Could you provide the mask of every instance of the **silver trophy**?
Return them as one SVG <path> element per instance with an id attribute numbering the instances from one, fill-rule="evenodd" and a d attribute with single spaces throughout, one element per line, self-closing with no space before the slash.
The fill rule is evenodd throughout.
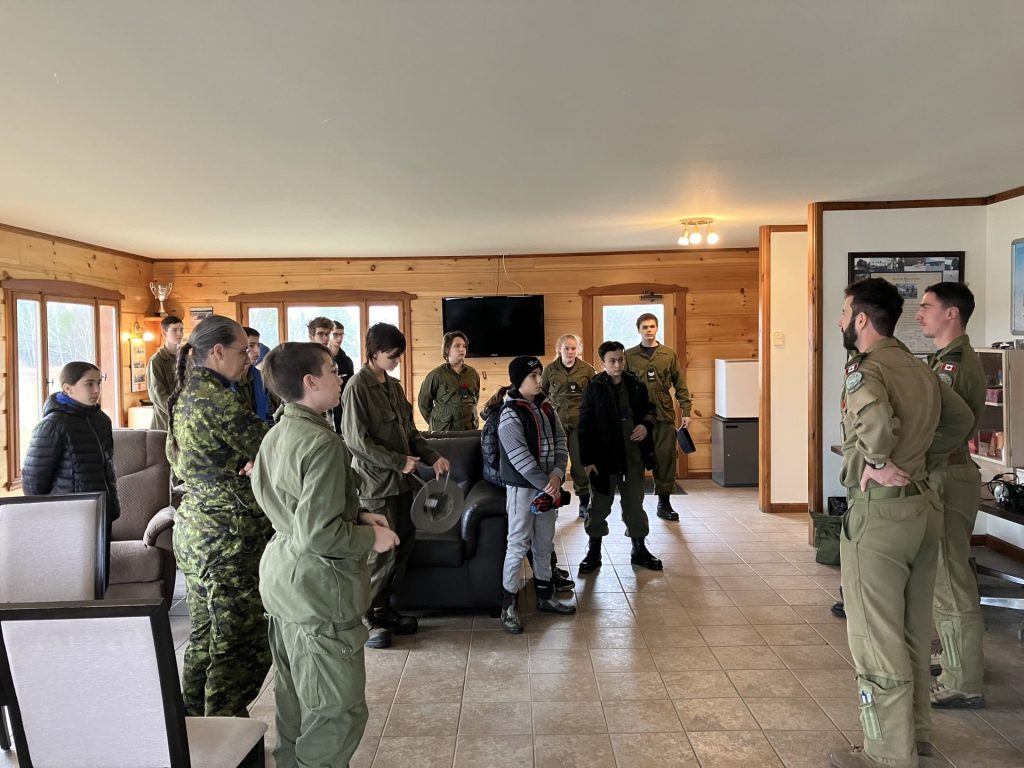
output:
<path id="1" fill-rule="evenodd" d="M 162 284 L 155 281 L 149 282 L 149 287 L 154 297 L 158 299 L 160 304 L 159 307 L 158 315 L 162 317 L 166 317 L 167 313 L 164 306 L 164 302 L 169 296 L 173 287 L 173 283 Z"/>

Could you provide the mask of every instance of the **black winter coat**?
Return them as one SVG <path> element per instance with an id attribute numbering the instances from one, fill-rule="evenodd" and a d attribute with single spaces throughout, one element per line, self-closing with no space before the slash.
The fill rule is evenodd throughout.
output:
<path id="1" fill-rule="evenodd" d="M 596 465 L 598 475 L 589 478 L 599 492 L 608 493 L 607 479 L 612 475 L 624 475 L 627 469 L 625 444 L 619 412 L 619 405 L 614 386 L 609 375 L 603 372 L 593 378 L 584 392 L 580 407 L 579 426 L 580 455 L 583 466 Z M 651 470 L 654 466 L 654 454 L 653 431 L 655 426 L 656 408 L 649 398 L 646 386 L 631 372 L 625 370 L 622 381 L 627 388 L 634 424 L 646 426 L 648 434 L 639 444 L 640 455 L 645 467 Z"/>
<path id="2" fill-rule="evenodd" d="M 26 495 L 44 495 L 92 492 L 106 492 L 109 520 L 116 520 L 120 513 L 113 460 L 112 426 L 109 417 L 97 406 L 88 406 L 73 402 L 61 402 L 54 393 L 44 404 L 44 417 L 34 428 L 22 471 L 22 487 Z"/>

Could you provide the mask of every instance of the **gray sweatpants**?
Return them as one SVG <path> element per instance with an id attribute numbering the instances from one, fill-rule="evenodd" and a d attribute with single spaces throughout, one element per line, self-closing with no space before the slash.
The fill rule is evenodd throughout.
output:
<path id="1" fill-rule="evenodd" d="M 535 489 L 507 486 L 506 491 L 508 523 L 507 547 L 503 570 L 503 588 L 509 592 L 517 592 L 520 587 L 520 570 L 527 551 L 532 549 L 535 578 L 541 581 L 551 581 L 551 569 L 550 560 L 553 549 L 558 509 L 553 508 L 536 516 L 530 512 L 530 505 L 540 492 Z"/>

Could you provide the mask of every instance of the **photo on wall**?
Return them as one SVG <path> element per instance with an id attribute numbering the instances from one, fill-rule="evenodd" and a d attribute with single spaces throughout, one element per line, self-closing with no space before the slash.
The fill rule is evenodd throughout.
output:
<path id="1" fill-rule="evenodd" d="M 1011 253 L 1012 311 L 1012 334 L 1017 335 L 1024 335 L 1024 237 L 1011 242 Z"/>
<path id="2" fill-rule="evenodd" d="M 916 309 L 927 287 L 939 282 L 963 282 L 965 251 L 950 252 L 849 252 L 849 282 L 853 283 L 870 277 L 881 277 L 894 284 L 904 299 L 904 310 L 895 330 L 895 337 L 901 341 L 917 356 L 934 352 L 934 346 L 923 334 L 915 319 Z"/>

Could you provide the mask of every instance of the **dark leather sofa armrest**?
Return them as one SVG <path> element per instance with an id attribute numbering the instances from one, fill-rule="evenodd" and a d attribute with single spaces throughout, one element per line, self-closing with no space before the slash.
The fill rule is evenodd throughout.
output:
<path id="1" fill-rule="evenodd" d="M 504 517 L 506 513 L 506 500 L 504 488 L 497 487 L 485 480 L 478 480 L 466 496 L 465 501 L 465 508 L 461 522 L 462 537 L 465 544 L 465 558 L 471 558 L 475 555 L 481 522 L 486 518 L 497 517 Z"/>
<path id="2" fill-rule="evenodd" d="M 155 514 L 148 524 L 143 536 L 143 542 L 148 547 L 154 546 L 171 551 L 171 533 L 175 520 L 175 507 L 165 507 Z"/>

